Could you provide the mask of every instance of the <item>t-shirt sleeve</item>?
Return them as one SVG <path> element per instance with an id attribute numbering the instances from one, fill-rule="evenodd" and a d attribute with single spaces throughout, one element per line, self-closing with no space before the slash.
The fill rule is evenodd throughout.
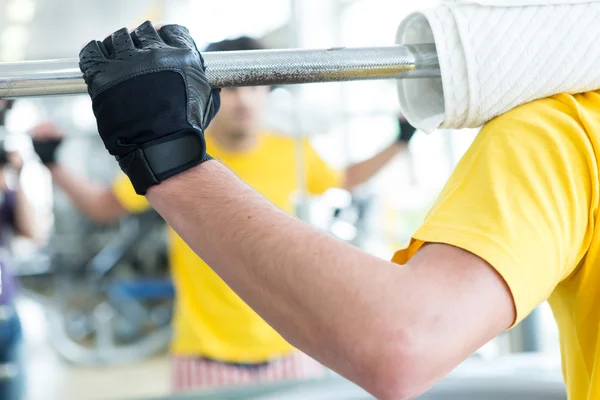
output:
<path id="1" fill-rule="evenodd" d="M 114 182 L 112 186 L 112 191 L 119 202 L 129 213 L 138 213 L 146 211 L 152 207 L 150 205 L 144 196 L 141 196 L 136 193 L 128 177 L 121 173 L 118 178 Z"/>
<path id="2" fill-rule="evenodd" d="M 424 222 L 414 235 L 408 248 L 397 252 L 393 261 L 404 265 L 425 242 L 449 244 L 471 252 L 485 260 L 503 277 L 512 293 L 517 313 L 516 323 L 521 320 L 550 295 L 554 288 L 574 271 L 589 247 L 592 235 L 593 204 L 597 202 L 598 180 L 596 162 L 590 140 L 574 109 L 558 96 L 533 102 L 517 108 L 489 122 L 481 131 L 456 168 Z"/>

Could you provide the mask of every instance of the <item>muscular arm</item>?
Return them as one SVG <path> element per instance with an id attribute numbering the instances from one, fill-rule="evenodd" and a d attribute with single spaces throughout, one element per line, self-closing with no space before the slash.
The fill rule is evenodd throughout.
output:
<path id="1" fill-rule="evenodd" d="M 406 149 L 406 145 L 398 142 L 394 142 L 384 150 L 373 157 L 364 161 L 352 165 L 346 168 L 345 175 L 344 188 L 351 191 L 361 184 L 366 182 L 381 170 L 387 163 L 404 149 Z"/>
<path id="2" fill-rule="evenodd" d="M 479 258 L 455 247 L 433 244 L 426 246 L 404 268 L 371 256 L 318 231 L 278 210 L 217 162 L 210 161 L 151 188 L 146 195 L 150 203 L 201 257 L 252 307 L 292 344 L 382 399 L 401 399 L 419 394 L 482 345 L 511 325 L 515 317 L 511 296 L 503 281 L 489 265 Z"/>
<path id="3" fill-rule="evenodd" d="M 106 223 L 115 221 L 123 217 L 127 212 L 119 202 L 112 192 L 110 188 L 76 176 L 61 165 L 55 165 L 50 168 L 54 183 L 58 185 L 65 192 L 76 207 L 80 211 L 89 218 L 98 223 Z"/>

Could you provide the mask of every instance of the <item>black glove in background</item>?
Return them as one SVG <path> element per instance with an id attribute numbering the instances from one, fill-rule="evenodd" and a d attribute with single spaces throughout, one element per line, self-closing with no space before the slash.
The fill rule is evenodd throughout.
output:
<path id="1" fill-rule="evenodd" d="M 126 28 L 117 31 L 102 42 L 92 41 L 80 52 L 80 66 L 90 94 L 99 132 L 107 150 L 118 160 L 122 169 L 129 177 L 138 194 L 144 194 L 149 187 L 211 158 L 206 153 L 203 133 L 218 110 L 220 104 L 219 89 L 211 89 L 204 72 L 204 62 L 187 29 L 178 25 L 165 25 L 157 32 L 148 20 L 130 34 Z"/>
<path id="2" fill-rule="evenodd" d="M 412 126 L 412 125 L 402 118 L 398 118 L 398 125 L 399 133 L 398 131 L 397 141 L 404 144 L 408 144 L 416 132 L 416 128 Z"/>
<path id="3" fill-rule="evenodd" d="M 61 139 L 33 139 L 33 147 L 35 152 L 38 156 L 43 164 L 47 166 L 51 166 L 56 164 L 57 158 L 57 150 L 60 145 L 62 141 Z"/>

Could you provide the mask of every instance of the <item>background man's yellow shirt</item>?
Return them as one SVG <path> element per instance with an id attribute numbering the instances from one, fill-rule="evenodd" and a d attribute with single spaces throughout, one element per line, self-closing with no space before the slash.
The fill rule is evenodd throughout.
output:
<path id="1" fill-rule="evenodd" d="M 260 362 L 292 352 L 293 348 L 233 292 L 185 243 L 173 230 L 169 229 L 170 260 L 172 275 L 176 288 L 177 298 L 173 323 L 174 333 L 172 344 L 172 352 L 177 355 L 188 356 L 202 356 L 229 362 Z M 259 143 L 253 150 L 241 153 L 230 153 L 221 148 L 207 134 L 207 148 L 212 157 L 220 161 L 277 206 L 288 212 L 292 212 L 292 197 L 298 186 L 295 159 L 295 145 L 292 139 L 266 133 L 259 136 Z M 332 187 L 339 187 L 342 183 L 343 175 L 324 162 L 306 141 L 304 147 L 304 163 L 307 188 L 310 193 L 319 194 Z M 149 205 L 145 198 L 136 194 L 127 177 L 123 175 L 113 183 L 113 192 L 121 204 L 130 212 L 138 212 L 148 209 Z"/>
<path id="2" fill-rule="evenodd" d="M 486 260 L 504 278 L 512 293 L 519 322 L 541 302 L 548 299 L 559 326 L 564 373 L 570 400 L 600 398 L 600 237 L 597 215 L 599 199 L 598 157 L 600 150 L 600 92 L 591 92 L 574 96 L 563 94 L 523 105 L 489 122 L 482 130 L 453 173 L 422 226 L 414 235 L 408 248 L 397 253 L 393 261 L 403 264 L 426 242 L 446 243 L 465 249 Z"/>

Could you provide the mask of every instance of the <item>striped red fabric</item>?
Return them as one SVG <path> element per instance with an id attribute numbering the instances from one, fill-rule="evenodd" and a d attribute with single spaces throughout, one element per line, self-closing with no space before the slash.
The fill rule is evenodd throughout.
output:
<path id="1" fill-rule="evenodd" d="M 299 351 L 288 356 L 274 360 L 265 365 L 247 368 L 219 362 L 203 358 L 171 357 L 172 387 L 173 392 L 180 392 L 205 388 L 242 385 L 292 379 L 324 378 L 326 372 L 323 366 L 308 356 Z"/>

